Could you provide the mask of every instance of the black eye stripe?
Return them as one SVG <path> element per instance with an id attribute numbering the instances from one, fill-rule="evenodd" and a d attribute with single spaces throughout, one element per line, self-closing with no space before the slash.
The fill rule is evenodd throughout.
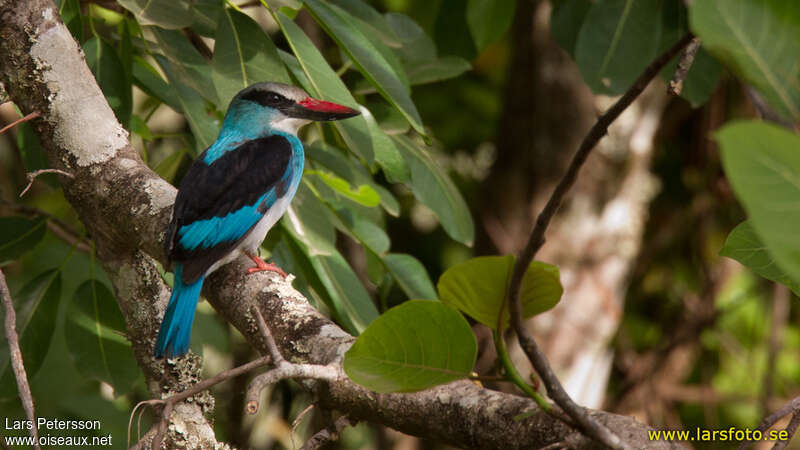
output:
<path id="1" fill-rule="evenodd" d="M 241 96 L 241 99 L 258 103 L 263 106 L 276 107 L 288 106 L 295 102 L 275 92 L 258 90 L 253 90 Z"/>

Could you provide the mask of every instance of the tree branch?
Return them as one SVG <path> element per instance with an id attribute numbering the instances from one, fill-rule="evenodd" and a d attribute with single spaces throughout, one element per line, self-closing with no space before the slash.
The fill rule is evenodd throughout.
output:
<path id="1" fill-rule="evenodd" d="M 26 111 L 39 110 L 43 115 L 32 122 L 51 167 L 73 173 L 74 179 L 62 178 L 63 191 L 96 243 L 97 254 L 111 280 L 127 325 L 127 334 L 154 397 L 160 398 L 163 392 L 179 392 L 199 382 L 199 358 L 191 355 L 166 364 L 151 357 L 159 322 L 170 295 L 157 269 L 157 261 L 167 263 L 162 244 L 176 190 L 145 166 L 115 118 L 51 0 L 0 1 L 0 80 L 16 104 Z M 529 399 L 481 388 L 466 380 L 412 394 L 379 394 L 366 390 L 341 375 L 328 380 L 305 380 L 301 384 L 318 398 L 321 407 L 342 412 L 354 421 L 363 420 L 380 423 L 406 433 L 442 441 L 461 448 L 536 448 L 565 440 L 575 449 L 595 448 L 594 442 L 540 410 Z M 244 275 L 245 259 L 220 268 L 205 282 L 204 295 L 221 315 L 243 333 L 246 340 L 264 354 L 269 352 L 251 308 L 259 308 L 283 357 L 292 364 L 333 365 L 340 375 L 342 357 L 355 339 L 318 312 L 292 286 L 272 274 Z M 172 416 L 181 418 L 181 427 L 168 427 L 165 445 L 184 445 L 190 435 L 196 446 L 211 447 L 217 443 L 207 417 L 213 402 L 206 392 L 176 405 Z M 593 410 L 592 416 L 639 448 L 678 448 L 669 442 L 649 442 L 648 427 L 628 417 Z M 534 411 L 525 420 L 513 420 L 519 414 Z"/>
<path id="2" fill-rule="evenodd" d="M 611 448 L 625 448 L 626 444 L 610 431 L 591 418 L 584 409 L 575 404 L 563 388 L 529 331 L 524 326 L 520 296 L 523 276 L 538 251 L 545 242 L 545 233 L 551 220 L 561 205 L 566 194 L 575 182 L 580 169 L 599 140 L 607 134 L 608 128 L 613 122 L 641 93 L 666 64 L 691 42 L 693 35 L 689 33 L 649 65 L 629 89 L 606 113 L 601 116 L 586 136 L 574 156 L 566 172 L 552 194 L 546 205 L 537 218 L 534 228 L 526 245 L 516 262 L 509 287 L 507 298 L 510 303 L 511 320 L 521 346 L 545 385 L 549 396 L 591 437 Z"/>

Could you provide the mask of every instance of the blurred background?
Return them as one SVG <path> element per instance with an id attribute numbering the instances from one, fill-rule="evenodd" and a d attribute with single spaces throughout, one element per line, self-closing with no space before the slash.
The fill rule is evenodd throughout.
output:
<path id="1" fill-rule="evenodd" d="M 719 255 L 728 233 L 746 217 L 722 172 L 714 131 L 729 119 L 757 115 L 747 89 L 706 54 L 703 68 L 712 88 L 681 97 L 667 95 L 665 79 L 657 79 L 618 121 L 589 159 L 536 259 L 559 265 L 565 296 L 555 309 L 532 320 L 529 325 L 568 391 L 579 404 L 636 417 L 656 428 L 685 429 L 754 428 L 762 418 L 800 392 L 798 307 L 792 293 Z M 514 1 L 510 24 L 500 36 L 477 45 L 464 19 L 468 2 L 457 0 L 371 0 L 377 11 L 407 14 L 432 38 L 439 55 L 461 57 L 472 67 L 457 77 L 413 87 L 412 98 L 434 141 L 428 150 L 466 198 L 476 228 L 473 247 L 452 240 L 434 215 L 405 188 L 377 178 L 399 201 L 400 213 L 384 222 L 394 252 L 411 254 L 421 261 L 434 283 L 445 269 L 472 256 L 515 253 L 525 245 L 532 223 L 589 127 L 616 98 L 593 94 L 581 76 L 564 36 L 553 25 L 560 2 Z M 65 319 L 79 288 L 89 277 L 109 283 L 93 260 L 91 244 L 52 175 L 41 176 L 22 200 L 16 198 L 25 186 L 36 138 L 25 124 L 0 136 L 0 216 L 23 216 L 32 220 L 32 232 L 44 233 L 41 242 L 17 261 L 3 265 L 13 296 L 25 296 L 24 288 L 51 267 L 61 267 L 61 278 L 37 285 L 42 294 L 63 297 L 51 304 L 57 325 L 55 336 L 72 333 Z M 114 385 L 87 377 L 80 369 L 80 351 L 56 337 L 31 383 L 40 416 L 102 418 L 104 432 L 113 433 L 115 448 L 123 448 L 131 407 L 148 396 L 141 375 L 128 357 L 130 379 Z M 243 377 L 215 388 L 217 438 L 242 448 L 298 448 L 322 423 L 315 411 L 292 424 L 312 399 L 292 382 L 281 382 L 268 393 L 270 406 L 254 417 L 243 417 L 243 394 L 249 378 Z M 187 149 L 185 119 L 169 108 L 158 108 L 140 89 L 133 89 L 133 112 L 145 120 L 149 135 L 132 137 L 156 172 L 178 181 L 190 161 L 170 157 Z M 194 329 L 193 348 L 205 357 L 205 376 L 253 359 L 252 349 L 202 302 Z M 432 449 L 444 447 L 363 422 L 345 433 L 333 449 Z M 377 294 L 367 271 L 368 262 L 354 240 L 340 234 L 335 243 L 374 298 Z M 295 20 L 330 61 L 342 60 L 336 45 L 303 10 Z M 489 330 L 476 323 L 480 349 L 477 372 L 495 373 L 495 357 Z M 273 21 L 255 1 L 238 5 L 261 24 L 280 49 L 289 49 Z M 0 409 L 4 416 L 23 417 L 18 400 L 11 391 L 3 393 Z M 20 117 L 9 102 L 0 106 L 0 126 Z M 405 300 L 396 287 L 381 297 L 388 307 Z M 149 429 L 154 414 L 146 410 L 133 428 Z M 530 373 L 529 363 L 518 349 L 511 349 L 518 367 Z M 697 449 L 730 448 L 730 443 L 691 443 Z M 111 11 L 124 11 L 113 2 L 91 2 Z M 93 24 L 103 33 L 110 33 L 100 17 Z M 88 15 L 89 1 L 79 6 Z M 45 225 L 36 218 L 52 217 Z"/>

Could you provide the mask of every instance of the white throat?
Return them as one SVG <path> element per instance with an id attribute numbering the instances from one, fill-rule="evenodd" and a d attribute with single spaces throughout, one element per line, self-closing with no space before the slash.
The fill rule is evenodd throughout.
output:
<path id="1" fill-rule="evenodd" d="M 281 115 L 282 116 L 272 121 L 270 125 L 272 129 L 284 132 L 289 134 L 296 135 L 300 127 L 310 123 L 311 121 L 306 119 L 294 118 Z"/>

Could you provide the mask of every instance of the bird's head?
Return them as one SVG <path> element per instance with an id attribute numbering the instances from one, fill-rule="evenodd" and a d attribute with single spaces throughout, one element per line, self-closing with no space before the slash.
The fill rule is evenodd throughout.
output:
<path id="1" fill-rule="evenodd" d="M 349 118 L 361 114 L 357 110 L 338 104 L 312 98 L 303 90 L 297 87 L 281 83 L 271 82 L 263 82 L 254 84 L 240 91 L 231 101 L 228 111 L 228 115 L 235 123 L 253 125 L 257 124 L 270 130 L 276 130 L 295 134 L 300 127 L 314 121 L 331 121 Z"/>

